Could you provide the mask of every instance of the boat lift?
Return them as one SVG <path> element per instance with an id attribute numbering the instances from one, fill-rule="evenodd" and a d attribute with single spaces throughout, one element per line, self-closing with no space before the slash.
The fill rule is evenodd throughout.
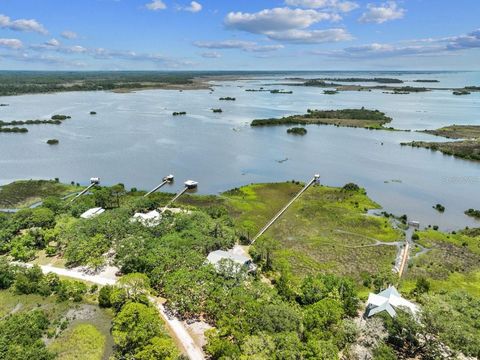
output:
<path id="1" fill-rule="evenodd" d="M 100 178 L 96 177 L 92 177 L 90 180 L 90 185 L 79 193 L 71 200 L 70 199 L 70 203 L 72 203 L 78 198 L 86 193 L 92 188 L 95 186 L 100 184 Z"/>
<path id="2" fill-rule="evenodd" d="M 158 190 L 166 184 L 168 183 L 172 183 L 174 180 L 174 175 L 171 174 L 166 176 L 162 179 L 163 181 L 153 189 L 144 195 L 144 197 L 147 197 Z"/>
<path id="3" fill-rule="evenodd" d="M 192 180 L 188 180 L 184 182 L 184 186 L 185 186 L 181 191 L 177 193 L 161 211 L 161 213 L 163 213 L 182 195 L 189 190 L 194 189 L 196 189 L 198 186 L 198 182 Z"/>

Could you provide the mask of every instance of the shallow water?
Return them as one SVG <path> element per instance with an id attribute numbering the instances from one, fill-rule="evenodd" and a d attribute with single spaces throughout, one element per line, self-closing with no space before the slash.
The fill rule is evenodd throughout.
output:
<path id="1" fill-rule="evenodd" d="M 273 81 L 284 82 L 283 77 L 216 83 L 212 95 L 209 90 L 185 91 L 152 90 L 125 94 L 106 92 L 82 92 L 4 97 L 0 101 L 11 105 L 0 109 L 0 120 L 48 118 L 57 112 L 73 116 L 61 125 L 31 125 L 27 134 L 0 134 L 0 184 L 19 179 L 59 177 L 64 182 L 75 181 L 85 184 L 91 176 L 100 176 L 103 184 L 122 183 L 144 189 L 154 188 L 166 174 L 174 173 L 178 183 L 165 187 L 163 191 L 175 191 L 181 187 L 181 181 L 191 178 L 199 182 L 199 193 L 215 193 L 248 183 L 290 180 L 307 180 L 318 171 L 324 184 L 339 186 L 352 181 L 366 188 L 369 195 L 389 212 L 400 215 L 406 213 L 410 219 L 419 220 L 422 225 L 439 224 L 444 230 L 469 226 L 480 226 L 478 222 L 464 215 L 463 210 L 480 207 L 480 164 L 458 159 L 428 150 L 400 146 L 399 142 L 415 140 L 443 140 L 429 135 L 413 132 L 376 131 L 328 126 L 309 126 L 307 136 L 299 137 L 286 134 L 286 127 L 249 128 L 251 119 L 273 117 L 305 112 L 307 108 L 332 109 L 363 106 L 382 110 L 394 119 L 392 126 L 403 129 L 435 128 L 450 124 L 480 124 L 480 92 L 466 96 L 454 96 L 448 91 L 436 91 L 420 94 L 398 95 L 384 94 L 380 91 L 364 92 L 345 92 L 335 95 L 323 95 L 323 89 L 299 87 L 271 86 L 293 90 L 293 94 L 271 94 L 267 92 L 245 92 L 245 88 L 257 88 Z M 480 85 L 480 73 L 402 74 L 413 79 L 431 77 L 456 86 Z M 431 207 L 439 202 L 447 208 L 442 215 Z M 50 146 L 45 143 L 50 138 L 60 139 L 59 146 Z M 222 96 L 237 97 L 235 102 L 217 100 Z M 173 117 L 172 111 L 187 111 L 188 115 Z M 222 107 L 223 113 L 213 114 L 211 108 Z M 91 110 L 98 112 L 95 116 L 88 115 Z"/>

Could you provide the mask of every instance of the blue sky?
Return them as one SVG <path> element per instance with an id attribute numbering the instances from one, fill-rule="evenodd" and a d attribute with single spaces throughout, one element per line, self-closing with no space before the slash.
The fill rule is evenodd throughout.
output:
<path id="1" fill-rule="evenodd" d="M 57 70 L 321 70 L 422 70 L 480 70 L 480 0 L 387 0 L 383 1 L 343 0 L 67 0 L 0 0 L 0 69 Z"/>

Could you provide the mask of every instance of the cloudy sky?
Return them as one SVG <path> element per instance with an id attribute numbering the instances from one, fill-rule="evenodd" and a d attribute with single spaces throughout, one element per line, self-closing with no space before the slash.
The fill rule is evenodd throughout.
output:
<path id="1" fill-rule="evenodd" d="M 171 70 L 318 70 L 376 69 L 381 70 L 412 69 L 480 70 L 480 0 L 387 0 L 383 1 L 341 0 L 123 0 L 0 0 L 0 69 L 58 70 Z"/>

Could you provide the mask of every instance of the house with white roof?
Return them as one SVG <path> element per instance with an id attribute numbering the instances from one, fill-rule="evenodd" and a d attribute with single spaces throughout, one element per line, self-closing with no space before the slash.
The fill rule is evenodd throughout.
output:
<path id="1" fill-rule="evenodd" d="M 231 265 L 231 272 L 239 272 L 243 268 L 249 272 L 256 271 L 256 266 L 248 256 L 242 255 L 233 251 L 216 250 L 209 253 L 207 257 L 207 261 L 214 266 L 218 271 L 226 266 Z"/>
<path id="2" fill-rule="evenodd" d="M 147 213 L 135 213 L 132 220 L 141 222 L 144 226 L 151 227 L 156 226 L 160 223 L 162 216 L 158 211 L 154 210 Z"/>
<path id="3" fill-rule="evenodd" d="M 101 214 L 106 210 L 100 207 L 94 207 L 96 208 L 92 208 L 86 211 L 80 215 L 81 218 L 88 219 L 95 217 Z"/>
<path id="4" fill-rule="evenodd" d="M 388 288 L 377 294 L 370 293 L 368 299 L 365 314 L 367 318 L 379 313 L 385 311 L 392 317 L 396 317 L 396 308 L 403 307 L 409 309 L 414 315 L 418 310 L 418 306 L 411 302 L 403 298 L 394 286 L 389 286 Z"/>

